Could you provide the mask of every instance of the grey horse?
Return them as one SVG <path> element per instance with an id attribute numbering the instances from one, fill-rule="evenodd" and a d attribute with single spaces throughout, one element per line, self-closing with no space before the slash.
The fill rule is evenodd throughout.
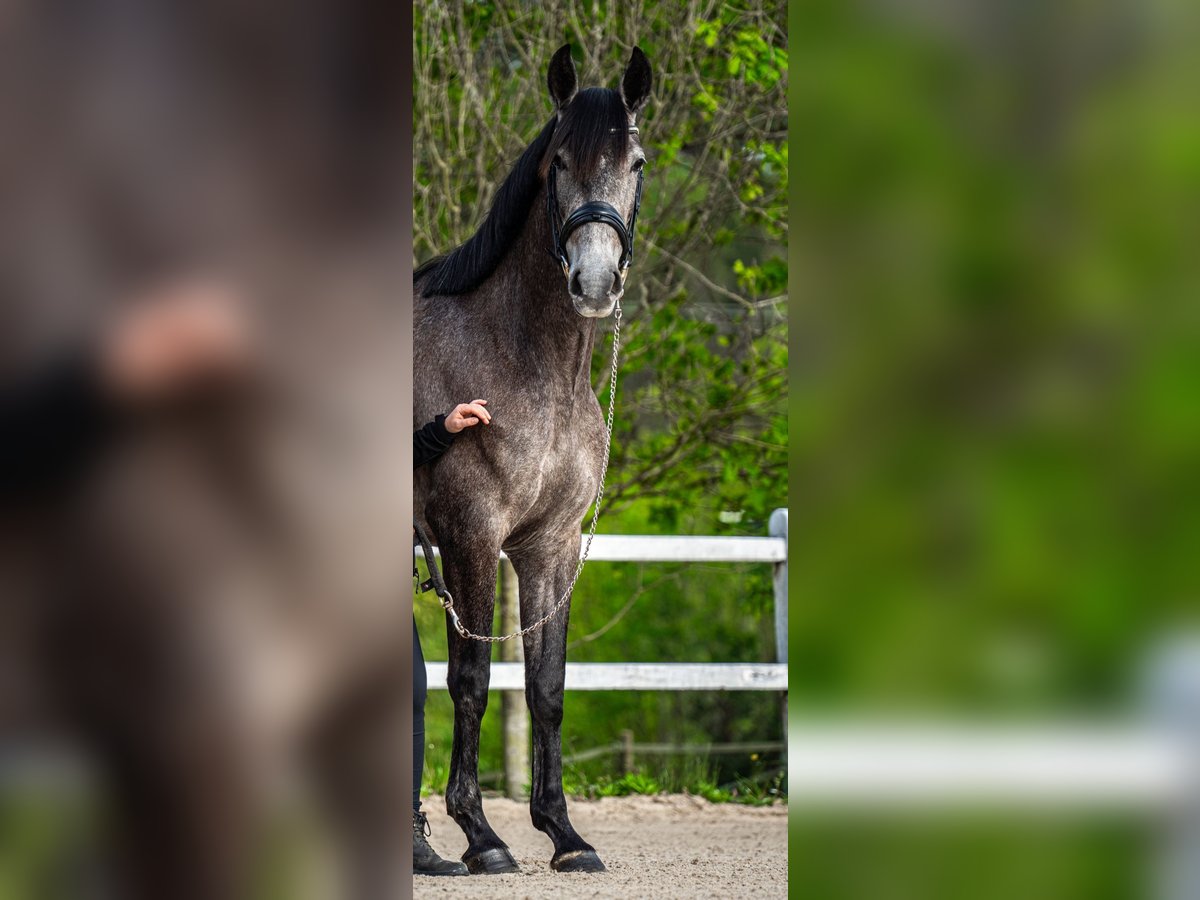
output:
<path id="1" fill-rule="evenodd" d="M 440 545 L 445 580 L 465 627 L 478 634 L 491 634 L 499 553 L 506 551 L 519 577 L 522 626 L 530 625 L 549 611 L 571 584 L 580 553 L 580 522 L 596 495 L 605 448 L 605 424 L 589 378 L 599 319 L 611 316 L 622 295 L 631 245 L 618 220 L 633 223 L 645 157 L 637 138 L 636 117 L 649 98 L 652 75 L 645 53 L 635 47 L 618 90 L 591 88 L 579 92 L 569 47 L 563 47 L 551 58 L 547 81 L 555 113 L 513 166 L 477 234 L 446 255 L 424 264 L 414 274 L 414 427 L 466 396 L 486 396 L 494 418 L 489 427 L 468 432 L 434 465 L 416 474 L 413 515 Z M 524 637 L 526 696 L 533 723 L 532 822 L 554 842 L 551 866 L 558 871 L 604 872 L 602 860 L 570 823 L 563 791 L 561 745 L 568 606 L 549 622 Z M 448 621 L 448 685 L 455 708 L 454 736 L 446 805 L 470 841 L 463 859 L 474 873 L 517 872 L 515 859 L 484 817 L 478 780 L 479 727 L 488 701 L 489 644 L 461 637 Z M 596 215 L 571 217 L 585 206 Z"/>

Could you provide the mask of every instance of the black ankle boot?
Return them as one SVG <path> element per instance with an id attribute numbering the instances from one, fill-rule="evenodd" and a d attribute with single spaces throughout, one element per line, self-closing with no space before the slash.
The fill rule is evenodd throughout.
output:
<path id="1" fill-rule="evenodd" d="M 423 812 L 413 811 L 413 873 L 419 875 L 442 876 L 465 876 L 469 874 L 467 867 L 461 862 L 441 858 L 428 843 L 427 838 L 431 832 L 426 816 Z"/>

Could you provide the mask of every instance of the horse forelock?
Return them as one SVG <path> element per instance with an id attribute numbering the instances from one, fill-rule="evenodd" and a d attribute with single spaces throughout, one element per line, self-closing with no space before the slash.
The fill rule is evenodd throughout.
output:
<path id="1" fill-rule="evenodd" d="M 561 113 L 539 169 L 540 176 L 544 179 L 557 152 L 564 150 L 569 154 L 573 171 L 577 180 L 585 183 L 593 179 L 606 157 L 613 165 L 620 165 L 627 158 L 630 146 L 629 125 L 629 114 L 619 93 L 615 90 L 600 88 L 589 88 L 578 93 Z"/>

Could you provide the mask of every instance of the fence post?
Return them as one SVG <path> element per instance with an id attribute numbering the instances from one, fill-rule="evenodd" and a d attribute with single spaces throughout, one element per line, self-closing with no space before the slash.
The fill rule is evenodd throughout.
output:
<path id="1" fill-rule="evenodd" d="M 788 562 L 786 554 L 784 560 L 773 565 L 776 656 L 777 661 L 786 664 L 788 660 Z M 786 545 L 788 537 L 788 508 L 780 508 L 773 511 L 769 520 L 769 535 L 773 537 L 782 537 Z M 782 738 L 786 746 L 788 734 L 788 697 L 785 691 L 781 700 Z"/>
<path id="2" fill-rule="evenodd" d="M 1145 705 L 1154 725 L 1163 730 L 1171 738 L 1182 742 L 1188 762 L 1187 781 L 1180 792 L 1179 800 L 1166 811 L 1156 861 L 1153 896 L 1160 900 L 1196 900 L 1200 895 L 1200 639 L 1175 639 L 1154 651 L 1150 657 L 1143 688 Z"/>
<path id="3" fill-rule="evenodd" d="M 510 799 L 521 799 L 529 770 L 529 720 L 524 694 L 520 691 L 502 691 L 505 792 Z M 500 563 L 500 631 L 505 634 L 520 630 L 520 613 L 518 579 L 510 561 L 505 557 Z M 523 662 L 523 645 L 519 639 L 500 643 L 500 657 L 502 661 Z"/>
<path id="4" fill-rule="evenodd" d="M 634 767 L 634 736 L 632 730 L 624 728 L 621 732 L 622 762 L 622 768 L 623 774 L 627 775 L 632 774 Z"/>
<path id="5" fill-rule="evenodd" d="M 788 563 L 786 558 L 782 561 L 774 564 L 774 599 L 776 658 L 778 662 L 788 663 Z M 769 520 L 769 536 L 774 537 L 782 537 L 786 545 L 788 534 L 788 508 L 781 508 L 773 511 Z"/>

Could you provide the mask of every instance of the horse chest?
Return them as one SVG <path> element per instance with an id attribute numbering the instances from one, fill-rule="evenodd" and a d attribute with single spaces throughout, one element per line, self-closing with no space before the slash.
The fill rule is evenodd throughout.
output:
<path id="1" fill-rule="evenodd" d="M 577 519 L 594 497 L 603 459 L 604 427 L 597 408 L 584 408 L 571 413 L 565 413 L 526 431 L 513 442 L 512 449 L 519 447 L 518 453 L 524 460 L 528 477 L 519 480 L 516 489 L 523 494 L 529 514 L 538 517 L 549 515 Z"/>
<path id="2" fill-rule="evenodd" d="M 583 485 L 589 492 L 594 489 L 601 461 L 600 454 L 596 452 L 591 440 L 580 440 L 580 435 L 564 435 L 544 448 L 542 468 L 543 480 L 543 491 L 569 491 L 571 485 Z"/>

